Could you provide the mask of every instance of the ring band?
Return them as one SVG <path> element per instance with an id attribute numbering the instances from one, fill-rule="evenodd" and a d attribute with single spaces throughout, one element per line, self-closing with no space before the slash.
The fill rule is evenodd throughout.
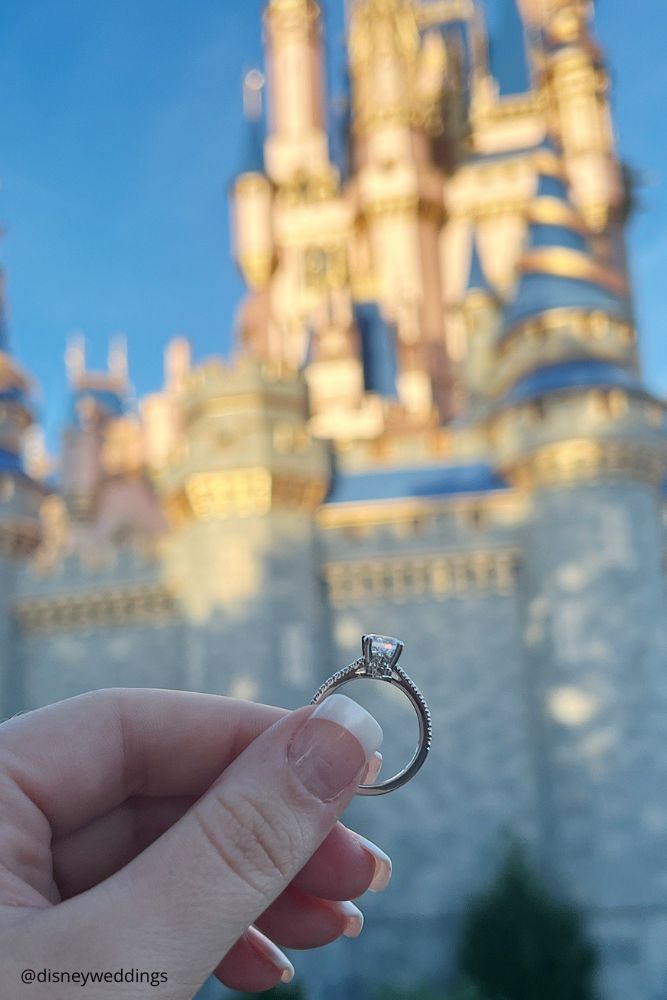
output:
<path id="1" fill-rule="evenodd" d="M 411 702 L 417 714 L 419 725 L 419 742 L 412 758 L 402 771 L 378 785 L 358 785 L 358 794 L 369 795 L 385 794 L 398 788 L 412 778 L 422 766 L 431 748 L 432 736 L 432 725 L 430 712 L 423 695 L 411 679 L 397 663 L 404 646 L 404 642 L 391 637 L 369 634 L 362 637 L 362 657 L 336 673 L 323 683 L 311 700 L 311 704 L 316 704 L 331 694 L 339 687 L 351 680 L 366 678 L 387 682 L 401 689 Z"/>

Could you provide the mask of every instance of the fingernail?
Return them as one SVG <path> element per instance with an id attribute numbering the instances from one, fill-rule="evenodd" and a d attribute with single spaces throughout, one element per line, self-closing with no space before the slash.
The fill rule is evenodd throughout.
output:
<path id="1" fill-rule="evenodd" d="M 288 749 L 287 757 L 298 777 L 309 792 L 324 802 L 333 800 L 345 790 L 355 779 L 359 780 L 360 773 L 365 764 L 381 744 L 383 735 L 381 727 L 370 713 L 353 700 L 341 694 L 333 694 L 322 701 L 295 735 Z"/>
<path id="2" fill-rule="evenodd" d="M 247 939 L 261 957 L 269 961 L 281 973 L 280 978 L 283 983 L 287 983 L 291 982 L 295 975 L 295 971 L 294 967 L 285 954 L 268 938 L 254 926 L 250 926 L 246 933 Z"/>
<path id="3" fill-rule="evenodd" d="M 345 924 L 343 932 L 344 936 L 351 938 L 357 938 L 360 934 L 364 925 L 364 917 L 362 912 L 355 904 L 350 901 L 339 902 L 338 906 L 345 919 Z"/>
<path id="4" fill-rule="evenodd" d="M 371 841 L 362 836 L 354 831 L 356 839 L 373 858 L 375 862 L 375 870 L 373 878 L 369 886 L 369 891 L 375 892 L 379 892 L 385 889 L 389 883 L 392 873 L 392 863 L 390 857 Z"/>
<path id="5" fill-rule="evenodd" d="M 363 784 L 373 784 L 381 769 L 383 761 L 382 754 L 376 751 L 370 759 L 363 779 Z"/>

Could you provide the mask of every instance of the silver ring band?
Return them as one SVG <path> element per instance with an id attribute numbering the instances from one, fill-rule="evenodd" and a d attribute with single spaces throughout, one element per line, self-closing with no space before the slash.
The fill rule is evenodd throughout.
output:
<path id="1" fill-rule="evenodd" d="M 387 682 L 401 689 L 411 702 L 417 714 L 419 725 L 419 742 L 412 758 L 403 770 L 377 785 L 358 785 L 358 794 L 369 795 L 385 794 L 398 788 L 412 778 L 422 766 L 431 748 L 432 736 L 431 715 L 423 695 L 408 675 L 396 664 L 404 647 L 404 643 L 391 637 L 369 634 L 362 637 L 362 657 L 336 673 L 322 684 L 311 700 L 311 705 L 321 701 L 340 687 L 351 680 L 365 678 Z"/>

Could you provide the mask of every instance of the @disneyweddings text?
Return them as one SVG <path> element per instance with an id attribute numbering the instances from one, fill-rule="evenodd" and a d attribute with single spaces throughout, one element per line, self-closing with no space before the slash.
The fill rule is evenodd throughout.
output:
<path id="1" fill-rule="evenodd" d="M 127 969 L 123 968 L 108 971 L 90 970 L 56 970 L 49 968 L 34 969 L 26 968 L 21 972 L 21 981 L 25 984 L 41 984 L 45 985 L 68 984 L 84 988 L 96 984 L 144 984 L 157 988 L 164 985 L 168 982 L 168 975 L 165 971 L 143 970 L 132 968 Z"/>

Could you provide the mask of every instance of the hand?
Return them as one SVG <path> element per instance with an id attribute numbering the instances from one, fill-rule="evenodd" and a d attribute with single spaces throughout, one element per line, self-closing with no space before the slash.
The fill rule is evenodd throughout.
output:
<path id="1" fill-rule="evenodd" d="M 277 945 L 294 948 L 319 947 L 342 935 L 357 936 L 364 918 L 349 900 L 369 889 L 384 888 L 392 870 L 387 856 L 337 821 L 361 781 L 373 781 L 379 769 L 381 729 L 368 713 L 342 694 L 294 712 L 217 696 L 173 691 L 120 689 L 92 692 L 9 720 L 0 729 L 0 995 L 25 1000 L 72 1000 L 82 983 L 22 985 L 22 970 L 72 972 L 135 970 L 166 973 L 161 987 L 116 982 L 86 983 L 87 998 L 189 1000 L 212 971 L 229 988 L 259 992 L 291 978 L 294 969 Z"/>

